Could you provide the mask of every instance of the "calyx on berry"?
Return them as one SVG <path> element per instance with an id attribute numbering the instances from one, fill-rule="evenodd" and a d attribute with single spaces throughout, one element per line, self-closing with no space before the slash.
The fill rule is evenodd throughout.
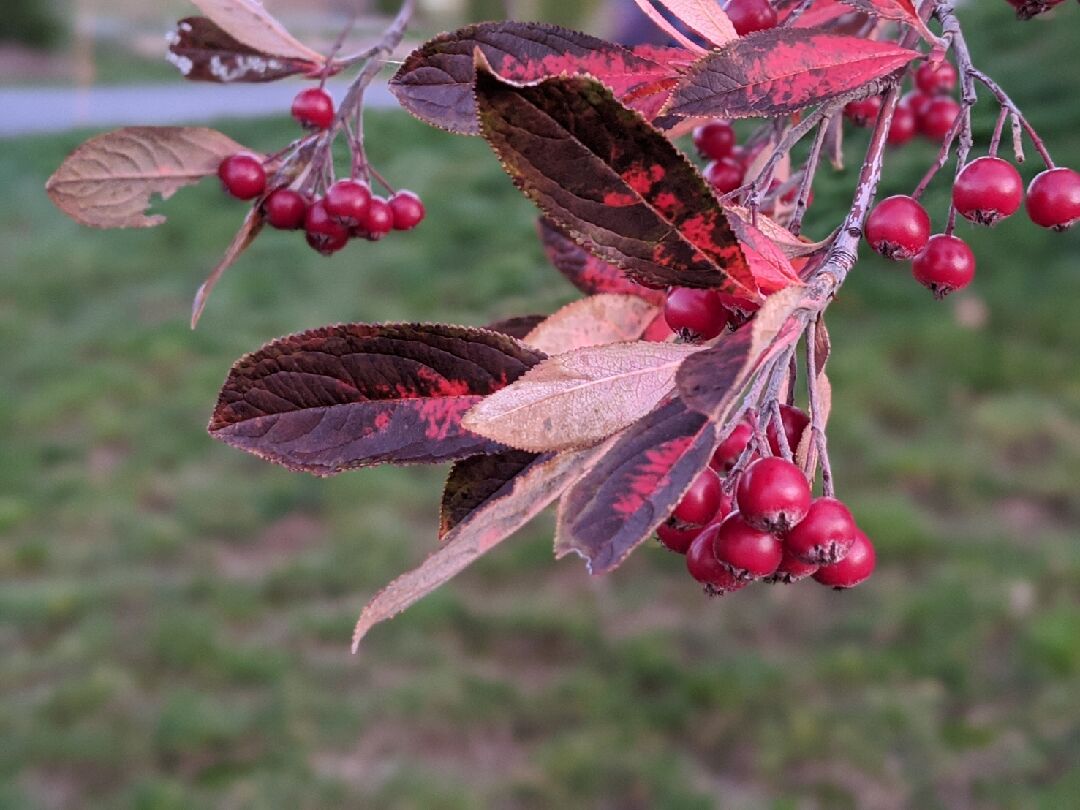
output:
<path id="1" fill-rule="evenodd" d="M 778 457 L 762 458 L 750 465 L 740 477 L 736 493 L 737 506 L 744 520 L 755 528 L 772 533 L 781 533 L 797 525 L 806 515 L 812 500 L 810 485 L 805 475 L 795 464 Z"/>
<path id="2" fill-rule="evenodd" d="M 830 497 L 821 497 L 813 502 L 802 521 L 784 535 L 784 548 L 797 559 L 811 564 L 828 565 L 842 560 L 855 540 L 858 529 L 850 512 L 841 501 Z"/>
<path id="3" fill-rule="evenodd" d="M 714 291 L 679 287 L 670 290 L 665 301 L 664 316 L 671 329 L 686 340 L 710 340 L 718 336 L 728 324 L 729 317 L 727 311 Z"/>
<path id="4" fill-rule="evenodd" d="M 839 562 L 819 568 L 812 576 L 818 583 L 840 590 L 854 587 L 866 580 L 872 573 L 876 565 L 876 552 L 869 538 L 861 531 L 857 531 L 853 542 L 845 557 Z"/>
<path id="5" fill-rule="evenodd" d="M 740 579 L 756 579 L 772 575 L 779 567 L 783 554 L 783 548 L 780 541 L 771 533 L 751 526 L 739 512 L 734 512 L 721 523 L 706 530 L 699 540 L 711 538 L 715 558 Z"/>

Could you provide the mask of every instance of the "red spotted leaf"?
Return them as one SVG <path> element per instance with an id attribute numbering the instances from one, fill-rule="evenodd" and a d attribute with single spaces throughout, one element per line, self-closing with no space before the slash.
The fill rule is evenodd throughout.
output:
<path id="1" fill-rule="evenodd" d="M 323 66 L 315 61 L 270 55 L 244 44 L 233 37 L 207 17 L 191 17 L 179 21 L 175 30 L 168 35 L 168 59 L 187 80 L 221 83 L 243 82 L 252 83 L 269 82 L 299 74 L 308 74 L 322 70 Z"/>
<path id="2" fill-rule="evenodd" d="M 687 117 L 718 116 L 731 118 L 752 117 L 775 117 L 790 114 L 809 106 L 825 102 L 892 73 L 919 56 L 917 52 L 892 43 L 797 28 L 774 28 L 745 36 L 700 60 L 675 91 L 664 112 Z"/>
<path id="3" fill-rule="evenodd" d="M 441 507 L 439 535 L 440 539 L 475 512 L 495 498 L 522 473 L 541 457 L 536 454 L 515 450 L 511 450 L 501 453 L 476 456 L 462 460 L 454 464 L 444 488 Z"/>
<path id="4" fill-rule="evenodd" d="M 652 287 L 672 285 L 711 288 L 756 300 L 759 296 L 756 283 L 724 213 L 702 177 L 670 141 L 635 112 L 621 105 L 602 84 L 583 78 L 554 78 L 529 86 L 511 86 L 483 67 L 478 70 L 476 99 L 483 133 L 514 181 L 565 232 L 599 258 L 622 268 L 634 280 Z"/>
<path id="5" fill-rule="evenodd" d="M 425 122 L 461 134 L 479 135 L 474 96 L 475 64 L 474 51 L 479 49 L 495 74 L 514 82 L 529 82 L 560 75 L 587 75 L 605 83 L 617 96 L 649 118 L 655 117 L 674 89 L 689 60 L 679 61 L 667 52 L 662 59 L 652 59 L 647 51 L 639 54 L 623 46 L 550 24 L 519 22 L 496 22 L 471 25 L 434 38 L 409 55 L 389 85 L 403 107 Z"/>
<path id="6" fill-rule="evenodd" d="M 278 339 L 238 362 L 227 377 L 209 427 L 212 437 L 290 469 L 326 475 L 380 463 L 436 463 L 506 449 L 461 427 L 464 414 L 483 398 L 515 381 L 544 356 L 508 336 L 467 327 L 407 324 L 368 325 L 360 324 L 324 328 Z"/>
<path id="7" fill-rule="evenodd" d="M 929 43 L 935 46 L 939 45 L 939 39 L 929 30 L 919 14 L 913 0 L 841 0 L 846 5 L 880 19 L 900 22 L 913 28 Z"/>

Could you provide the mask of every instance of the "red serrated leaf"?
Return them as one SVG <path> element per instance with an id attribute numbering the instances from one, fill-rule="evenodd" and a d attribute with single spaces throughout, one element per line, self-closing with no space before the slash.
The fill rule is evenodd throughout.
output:
<path id="1" fill-rule="evenodd" d="M 934 46 L 939 46 L 939 39 L 927 27 L 920 16 L 913 0 L 841 0 L 844 4 L 863 12 L 881 19 L 900 22 L 913 28 L 929 43 Z"/>
<path id="2" fill-rule="evenodd" d="M 528 82 L 559 75 L 587 75 L 605 83 L 619 97 L 651 119 L 668 100 L 685 67 L 669 53 L 661 62 L 621 46 L 582 33 L 542 23 L 496 22 L 472 25 L 435 37 L 409 55 L 389 85 L 404 108 L 425 122 L 461 134 L 479 134 L 473 90 L 475 75 L 474 50 L 479 49 L 495 74 L 514 82 Z"/>
<path id="3" fill-rule="evenodd" d="M 482 67 L 478 71 L 476 97 L 483 133 L 516 184 L 576 241 L 603 260 L 619 265 L 635 280 L 653 287 L 672 285 L 721 289 L 729 294 L 758 299 L 757 286 L 724 213 L 700 174 L 672 144 L 637 113 L 621 105 L 602 84 L 584 78 L 555 78 L 524 87 L 510 85 Z"/>
<path id="4" fill-rule="evenodd" d="M 502 334 L 464 327 L 408 324 L 369 325 L 357 324 L 327 327 L 279 339 L 236 363 L 224 384 L 209 429 L 212 437 L 290 469 L 324 475 L 381 463 L 435 463 L 505 449 L 461 427 L 462 415 L 485 397 L 513 382 L 545 356 Z"/>
<path id="5" fill-rule="evenodd" d="M 303 73 L 307 74 L 321 70 L 322 66 L 314 61 L 268 55 L 240 42 L 207 17 L 191 17 L 179 21 L 175 30 L 168 35 L 168 59 L 187 80 L 221 83 L 243 82 L 252 83 L 268 82 Z"/>
<path id="6" fill-rule="evenodd" d="M 441 539 L 454 528 L 494 498 L 498 498 L 513 482 L 515 478 L 529 468 L 540 456 L 523 451 L 510 450 L 503 453 L 476 456 L 455 463 L 444 487 L 441 506 L 439 535 Z M 545 461 L 552 456 L 544 456 Z"/>
<path id="7" fill-rule="evenodd" d="M 720 116 L 729 118 L 782 116 L 828 100 L 890 74 L 921 55 L 917 52 L 891 43 L 794 28 L 777 28 L 750 34 L 699 61 L 674 92 L 664 113 L 687 117 Z"/>

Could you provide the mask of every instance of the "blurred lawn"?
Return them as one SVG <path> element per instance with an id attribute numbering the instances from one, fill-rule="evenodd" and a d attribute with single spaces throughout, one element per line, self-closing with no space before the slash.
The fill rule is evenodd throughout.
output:
<path id="1" fill-rule="evenodd" d="M 203 428 L 230 362 L 276 335 L 336 321 L 414 319 L 480 324 L 505 315 L 552 310 L 574 293 L 543 261 L 532 232 L 533 210 L 517 196 L 482 143 L 435 132 L 396 114 L 370 120 L 370 146 L 377 164 L 392 180 L 422 192 L 432 216 L 421 230 L 324 261 L 288 234 L 264 236 L 221 284 L 197 333 L 186 329 L 191 295 L 243 214 L 208 183 L 168 204 L 169 225 L 147 232 L 103 233 L 79 229 L 52 210 L 41 189 L 47 175 L 82 136 L 11 142 L 0 153 L 0 335 L 2 352 L 0 502 L 0 808 L 652 808 L 1068 808 L 1080 793 L 1080 498 L 1080 317 L 1080 233 L 1045 234 L 1018 216 L 991 232 L 970 233 L 981 267 L 973 291 L 938 304 L 900 269 L 865 259 L 832 310 L 836 410 L 831 436 L 840 487 L 880 547 L 880 574 L 860 591 L 839 595 L 815 586 L 756 588 L 720 602 L 702 599 L 673 556 L 644 547 L 614 576 L 592 581 L 575 561 L 552 563 L 547 519 L 394 622 L 375 630 L 356 659 L 346 653 L 351 624 L 368 595 L 432 549 L 442 469 L 374 470 L 323 481 L 287 473 L 210 441 Z M 1080 165 L 1075 8 L 1056 25 L 1013 26 L 1007 7 L 967 11 L 975 54 L 1031 112 L 1064 164 Z M 820 183 L 812 233 L 837 220 L 853 183 L 853 169 Z M 909 190 L 933 154 L 923 143 L 894 156 L 884 192 Z M 229 125 L 230 134 L 269 151 L 290 136 L 288 123 Z M 938 182 L 930 202 L 940 223 L 946 188 Z M 984 106 L 978 119 L 984 136 L 995 112 Z"/>

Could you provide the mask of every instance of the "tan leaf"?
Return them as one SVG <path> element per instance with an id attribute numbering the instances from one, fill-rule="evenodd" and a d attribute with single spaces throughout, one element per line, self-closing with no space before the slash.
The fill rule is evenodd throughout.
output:
<path id="1" fill-rule="evenodd" d="M 146 211 L 155 193 L 167 199 L 180 189 L 216 173 L 219 165 L 225 157 L 244 150 L 242 146 L 221 133 L 210 129 L 175 127 L 133 127 L 119 130 L 96 137 L 82 144 L 68 157 L 47 182 L 46 189 L 52 201 L 60 210 L 79 223 L 100 228 L 154 227 L 163 223 L 166 217 L 159 215 L 147 216 Z"/>
<path id="2" fill-rule="evenodd" d="M 658 308 L 638 296 L 617 294 L 600 294 L 584 298 L 567 305 L 539 324 L 524 337 L 524 342 L 550 355 L 556 355 L 581 348 L 638 340 L 658 313 Z"/>
<path id="3" fill-rule="evenodd" d="M 192 307 L 191 328 L 196 328 L 213 288 L 224 273 L 252 243 L 264 226 L 265 220 L 259 208 L 253 208 L 249 213 L 240 229 L 237 233 L 221 261 L 214 269 L 200 287 L 196 294 Z"/>
<path id="4" fill-rule="evenodd" d="M 749 357 L 754 358 L 762 357 L 793 316 L 803 304 L 806 294 L 806 288 L 801 286 L 793 286 L 771 295 L 755 316 L 752 323 L 753 335 Z"/>
<path id="5" fill-rule="evenodd" d="M 541 452 L 587 446 L 610 436 L 646 415 L 671 392 L 678 368 L 686 358 L 702 348 L 685 344 L 637 342 L 580 349 L 542 361 L 512 385 L 484 399 L 467 413 L 462 424 L 475 433 L 518 449 Z"/>
<path id="6" fill-rule="evenodd" d="M 715 0 L 660 0 L 661 4 L 667 8 L 673 15 L 715 46 L 720 47 L 738 38 L 738 35 L 731 21 Z"/>
<path id="7" fill-rule="evenodd" d="M 258 0 L 191 0 L 201 11 L 222 29 L 238 41 L 267 55 L 314 61 L 321 65 L 325 63 L 325 56 L 302 44 L 286 30 L 283 25 L 266 10 Z"/>

